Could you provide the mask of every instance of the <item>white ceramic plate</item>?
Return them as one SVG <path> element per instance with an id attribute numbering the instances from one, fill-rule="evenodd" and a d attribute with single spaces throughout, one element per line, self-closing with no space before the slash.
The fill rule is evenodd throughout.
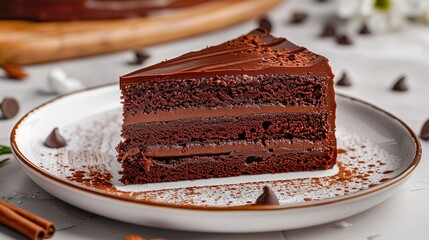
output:
<path id="1" fill-rule="evenodd" d="M 100 215 L 132 223 L 156 227 L 184 230 L 216 232 L 253 232 L 283 230 L 310 226 L 338 220 L 366 210 L 387 199 L 410 175 L 418 164 L 421 157 L 421 147 L 414 133 L 404 123 L 393 116 L 367 103 L 337 94 L 337 138 L 340 151 L 337 167 L 327 171 L 261 175 L 179 182 L 124 186 L 118 181 L 120 166 L 115 159 L 115 147 L 120 140 L 121 110 L 118 86 L 105 86 L 75 93 L 58 98 L 39 107 L 24 116 L 13 129 L 11 140 L 14 154 L 29 177 L 51 194 L 75 206 Z M 252 205 L 264 185 L 268 185 L 276 192 L 281 204 L 277 206 L 258 206 Z M 54 127 L 58 127 L 69 143 L 64 149 L 50 149 L 43 146 L 43 141 Z"/>

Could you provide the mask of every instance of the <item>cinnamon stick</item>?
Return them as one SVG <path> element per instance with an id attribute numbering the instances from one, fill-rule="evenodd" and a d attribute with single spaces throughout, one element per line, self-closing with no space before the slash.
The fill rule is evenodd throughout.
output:
<path id="1" fill-rule="evenodd" d="M 1 67 L 5 72 L 8 78 L 18 80 L 22 80 L 28 77 L 28 73 L 26 72 L 20 67 L 16 65 L 0 65 L 0 69 Z"/>
<path id="2" fill-rule="evenodd" d="M 20 208 L 16 207 L 13 205 L 0 200 L 0 223 L 5 225 L 21 233 L 26 236 L 30 239 L 38 239 L 48 238 L 52 237 L 55 232 L 55 228 L 52 222 L 49 221 L 40 217 Z"/>

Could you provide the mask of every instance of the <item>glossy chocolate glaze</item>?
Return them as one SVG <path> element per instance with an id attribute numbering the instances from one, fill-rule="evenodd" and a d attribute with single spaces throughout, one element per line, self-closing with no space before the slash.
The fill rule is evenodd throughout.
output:
<path id="1" fill-rule="evenodd" d="M 186 8 L 216 0 L 2 0 L 0 3 L 0 20 L 10 19 L 19 20 L 46 21 L 62 21 L 85 20 L 122 19 L 123 18 L 132 18 L 141 16 L 156 15 L 173 12 L 185 8 Z"/>
<path id="2" fill-rule="evenodd" d="M 171 79 L 187 79 L 208 77 L 218 75 L 226 75 L 245 74 L 249 75 L 268 74 L 279 74 L 324 76 L 329 78 L 333 77 L 332 71 L 326 58 L 314 53 L 303 47 L 300 47 L 283 38 L 278 38 L 271 35 L 264 29 L 256 29 L 248 34 L 222 44 L 204 49 L 196 52 L 191 52 L 170 60 L 165 61 L 136 71 L 121 77 L 120 82 L 122 88 L 127 84 L 150 80 L 151 81 L 167 81 Z"/>

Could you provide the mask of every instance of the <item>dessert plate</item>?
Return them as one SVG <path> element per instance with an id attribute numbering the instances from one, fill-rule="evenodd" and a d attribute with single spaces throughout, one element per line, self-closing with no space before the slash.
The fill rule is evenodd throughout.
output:
<path id="1" fill-rule="evenodd" d="M 367 103 L 342 95 L 337 95 L 337 136 L 339 151 L 338 164 L 333 169 L 325 171 L 278 174 L 271 174 L 191 181 L 125 186 L 118 181 L 120 166 L 116 161 L 115 147 L 120 140 L 121 118 L 120 94 L 117 85 L 110 85 L 74 93 L 57 98 L 35 109 L 22 118 L 13 129 L 11 141 L 15 156 L 29 177 L 48 192 L 62 200 L 83 209 L 103 216 L 132 223 L 156 227 L 184 230 L 214 232 L 253 232 L 283 230 L 310 226 L 342 219 L 375 206 L 391 196 L 416 168 L 421 158 L 421 146 L 416 136 L 409 127 L 392 115 Z M 44 146 L 43 141 L 54 127 L 58 127 L 69 143 L 65 148 L 51 149 Z M 277 206 L 258 206 L 252 205 L 266 184 L 273 189 L 281 203 Z"/>

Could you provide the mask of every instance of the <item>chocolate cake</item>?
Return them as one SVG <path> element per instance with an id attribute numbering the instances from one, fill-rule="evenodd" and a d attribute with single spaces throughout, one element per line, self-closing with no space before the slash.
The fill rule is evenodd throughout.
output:
<path id="1" fill-rule="evenodd" d="M 121 180 L 124 184 L 159 182 L 234 176 L 245 174 L 258 174 L 322 170 L 331 168 L 336 163 L 335 112 L 336 106 L 333 85 L 333 74 L 326 58 L 294 44 L 284 38 L 276 38 L 262 29 L 257 29 L 248 34 L 222 44 L 194 52 L 141 69 L 121 77 L 120 82 L 123 104 L 123 116 L 122 141 L 117 148 L 119 161 L 122 165 Z"/>
<path id="2" fill-rule="evenodd" d="M 10 19 L 19 20 L 44 21 L 62 21 L 85 20 L 94 20 L 113 19 L 132 18 L 142 16 L 165 14 L 182 9 L 195 6 L 200 4 L 204 4 L 214 0 L 124 0 L 4 0 L 0 2 L 0 20 Z"/>

